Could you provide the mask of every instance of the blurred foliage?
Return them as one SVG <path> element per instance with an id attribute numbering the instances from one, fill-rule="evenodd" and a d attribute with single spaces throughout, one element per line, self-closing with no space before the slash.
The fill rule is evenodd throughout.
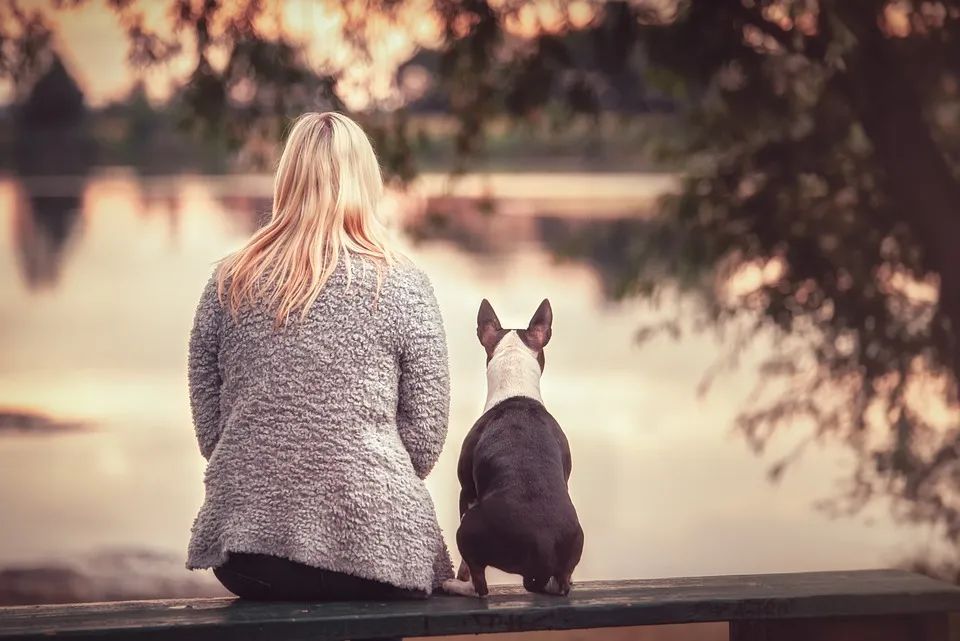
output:
<path id="1" fill-rule="evenodd" d="M 651 42 L 652 55 L 685 78 L 699 71 L 704 94 L 694 115 L 690 144 L 677 152 L 704 154 L 710 159 L 689 177 L 686 190 L 672 201 L 672 224 L 682 240 L 679 252 L 657 259 L 666 271 L 679 264 L 736 271 L 745 266 L 766 266 L 766 274 L 746 296 L 703 296 L 705 313 L 722 319 L 752 308 L 793 339 L 763 370 L 786 379 L 784 394 L 742 415 L 739 427 L 761 448 L 777 427 L 808 418 L 815 436 L 841 436 L 861 455 L 844 507 L 856 509 L 879 490 L 905 500 L 898 504 L 910 517 L 943 525 L 953 540 L 960 532 L 956 377 L 960 371 L 960 255 L 952 239 L 960 238 L 960 185 L 957 181 L 956 149 L 948 141 L 957 134 L 957 119 L 943 116 L 958 107 L 960 8 L 951 3 L 799 2 L 781 5 L 781 21 L 771 20 L 772 11 L 759 4 L 748 10 L 740 3 L 702 3 L 691 8 L 683 20 Z M 714 37 L 695 66 L 672 51 L 676 43 L 709 33 Z"/>
<path id="2" fill-rule="evenodd" d="M 741 415 L 737 426 L 760 451 L 780 428 L 810 426 L 800 444 L 770 470 L 775 479 L 811 440 L 839 437 L 857 452 L 858 465 L 846 493 L 828 506 L 838 511 L 857 510 L 878 493 L 894 497 L 906 517 L 943 526 L 952 540 L 960 533 L 960 513 L 956 379 L 960 366 L 957 331 L 960 326 L 960 189 L 957 160 L 960 6 L 939 2 L 712 0 L 683 3 L 671 20 L 646 26 L 636 36 L 666 89 L 691 97 L 685 112 L 685 137 L 664 141 L 663 152 L 686 160 L 688 170 L 682 190 L 666 199 L 660 216 L 561 240 L 562 252 L 598 263 L 615 295 L 682 296 L 684 315 L 661 326 L 675 333 L 691 326 L 718 328 L 729 348 L 729 365 L 756 337 L 773 335 L 773 356 L 760 367 L 760 386 Z"/>
<path id="3" fill-rule="evenodd" d="M 660 326 L 676 334 L 688 329 L 716 328 L 729 346 L 730 364 L 758 336 L 774 337 L 773 355 L 760 369 L 762 387 L 740 417 L 739 428 L 759 451 L 785 426 L 808 427 L 800 445 L 770 471 L 775 478 L 811 440 L 840 438 L 859 455 L 848 493 L 832 507 L 856 510 L 878 493 L 896 498 L 906 517 L 943 526 L 953 540 L 960 534 L 960 432 L 956 411 L 960 350 L 960 166 L 960 0 L 704 0 L 590 3 L 593 16 L 585 24 L 572 16 L 579 3 L 553 0 L 531 35 L 521 37 L 515 25 L 529 18 L 531 4 L 514 0 L 432 0 L 430 9 L 440 24 L 437 91 L 457 123 L 454 136 L 459 171 L 483 155 L 484 141 L 496 123 L 563 128 L 568 122 L 676 104 L 683 119 L 683 135 L 655 136 L 661 156 L 685 167 L 684 186 L 664 201 L 659 217 L 550 235 L 558 254 L 597 264 L 612 296 L 680 297 L 682 314 Z M 199 132 L 227 140 L 253 158 L 269 159 L 290 116 L 304 110 L 343 109 L 338 84 L 342 69 L 310 67 L 297 43 L 280 34 L 267 35 L 256 25 L 266 6 L 260 1 L 177 0 L 170 5 L 171 40 L 149 29 L 133 1 L 108 0 L 130 34 L 130 61 L 136 65 L 160 64 L 185 48 L 196 51 L 197 66 L 175 98 L 185 123 Z M 41 11 L 29 13 L 8 2 L 0 33 L 0 74 L 24 87 L 51 39 Z M 415 175 L 414 151 L 422 141 L 412 130 L 404 106 L 375 106 L 357 116 L 372 134 L 389 175 L 406 181 Z M 370 17 L 401 20 L 399 0 L 342 3 L 344 39 L 363 51 Z"/>
<path id="4" fill-rule="evenodd" d="M 26 11 L 17 2 L 7 2 L 0 5 L 0 77 L 10 81 L 16 91 L 15 98 L 22 98 L 46 67 L 50 64 L 52 55 L 51 48 L 53 34 L 42 10 Z"/>
<path id="5" fill-rule="evenodd" d="M 20 107 L 20 122 L 32 128 L 43 128 L 52 126 L 73 127 L 77 126 L 84 115 L 84 101 L 82 91 L 66 70 L 59 57 L 53 56 L 48 69 L 34 84 L 30 93 Z"/>
<path id="6" fill-rule="evenodd" d="M 437 48 L 422 51 L 434 76 L 432 93 L 457 125 L 451 130 L 433 136 L 428 128 L 411 126 L 410 109 L 389 99 L 352 114 L 373 137 L 388 179 L 406 182 L 415 177 L 417 151 L 452 140 L 451 169 L 457 173 L 482 160 L 486 136 L 505 122 L 531 121 L 555 133 L 568 126 L 572 115 L 597 119 L 603 110 L 656 111 L 671 107 L 667 102 L 649 93 L 636 47 L 631 54 L 620 43 L 636 30 L 629 28 L 630 11 L 614 3 L 597 25 L 574 29 L 566 1 L 550 3 L 552 24 L 542 35 L 530 39 L 508 31 L 506 25 L 529 15 L 531 3 L 515 0 L 496 3 L 455 0 L 362 0 L 340 3 L 323 2 L 325 19 L 340 21 L 340 39 L 349 51 L 340 67 L 327 63 L 312 65 L 301 41 L 274 25 L 277 4 L 260 0 L 170 0 L 162 22 L 144 16 L 147 3 L 134 0 L 53 0 L 25 3 L 7 0 L 0 21 L 6 27 L 0 49 L 0 79 L 10 79 L 22 97 L 49 66 L 53 43 L 50 10 L 69 11 L 86 4 L 102 3 L 112 9 L 128 36 L 127 57 L 131 67 L 141 72 L 186 56 L 194 60 L 192 71 L 174 93 L 170 106 L 180 113 L 182 126 L 207 140 L 239 151 L 238 164 L 263 168 L 274 162 L 278 145 L 292 116 L 307 110 L 346 110 L 341 81 L 350 66 L 370 61 L 369 47 L 382 37 L 385 23 L 401 30 L 411 28 L 411 21 L 428 19 L 437 23 Z"/>

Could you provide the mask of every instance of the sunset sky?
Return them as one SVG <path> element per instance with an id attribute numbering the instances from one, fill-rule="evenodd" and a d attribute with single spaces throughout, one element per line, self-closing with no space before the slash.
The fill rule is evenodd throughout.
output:
<path id="1" fill-rule="evenodd" d="M 368 60 L 343 37 L 344 27 L 351 4 L 322 0 L 286 0 L 268 2 L 263 21 L 258 26 L 265 35 L 281 31 L 305 45 L 309 63 L 319 69 L 332 68 L 342 70 L 341 91 L 351 108 L 360 108 L 371 100 L 387 100 L 394 94 L 393 75 L 397 65 L 411 56 L 418 47 L 436 45 L 440 36 L 439 25 L 432 12 L 432 0 L 409 0 L 402 5 L 395 25 L 374 14 L 367 15 Z M 88 104 L 98 106 L 123 97 L 139 77 L 146 82 L 149 95 L 156 100 L 166 99 L 175 85 L 192 71 L 197 60 L 189 36 L 183 39 L 184 51 L 168 64 L 149 70 L 133 69 L 127 61 L 127 42 L 121 18 L 101 0 L 88 0 L 77 7 L 53 9 L 50 0 L 22 0 L 21 7 L 42 10 L 48 17 L 55 30 L 55 47 L 86 93 Z M 526 5 L 506 26 L 514 33 L 528 35 L 544 29 L 553 31 L 563 24 L 561 14 L 550 1 Z M 149 27 L 165 35 L 170 33 L 168 13 L 171 3 L 159 1 L 133 3 L 133 11 L 144 13 Z M 584 26 L 594 14 L 597 2 L 573 2 L 568 8 L 571 24 Z M 9 101 L 11 92 L 9 87 L 0 87 L 0 100 Z M 355 10 L 364 3 L 353 3 Z"/>
<path id="2" fill-rule="evenodd" d="M 188 38 L 184 38 L 184 52 L 166 65 L 148 70 L 132 68 L 127 59 L 127 41 L 119 16 L 99 1 L 89 0 L 79 7 L 50 10 L 48 1 L 26 2 L 27 7 L 45 8 L 56 33 L 56 48 L 85 91 L 90 105 L 97 106 L 124 96 L 138 78 L 144 78 L 150 97 L 159 100 L 165 99 L 176 84 L 192 71 L 197 58 Z M 278 27 L 307 45 L 307 54 L 311 63 L 319 68 L 328 65 L 346 68 L 344 80 L 345 93 L 350 100 L 363 103 L 370 97 L 383 99 L 390 93 L 393 68 L 413 53 L 417 44 L 428 44 L 437 27 L 432 20 L 405 20 L 406 29 L 394 28 L 384 34 L 385 26 L 373 21 L 370 27 L 376 37 L 371 42 L 371 62 L 364 64 L 350 64 L 357 54 L 341 37 L 344 15 L 335 4 L 310 0 L 289 0 L 274 3 L 266 13 L 267 21 L 261 27 L 264 33 L 274 32 Z M 147 24 L 165 35 L 169 33 L 166 2 L 141 2 L 134 5 L 147 16 Z M 410 11 L 418 3 L 410 3 Z"/>

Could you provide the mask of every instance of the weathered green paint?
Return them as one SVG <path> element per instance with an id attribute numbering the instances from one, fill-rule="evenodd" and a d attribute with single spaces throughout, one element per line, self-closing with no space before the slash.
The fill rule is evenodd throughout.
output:
<path id="1" fill-rule="evenodd" d="M 960 588 L 904 571 L 879 570 L 578 583 L 567 598 L 533 595 L 516 588 L 499 588 L 486 600 L 441 596 L 424 601 L 328 603 L 260 603 L 226 599 L 207 599 L 30 606 L 0 608 L 0 640 L 64 638 L 89 639 L 280 641 L 319 641 L 327 639 L 359 639 L 387 635 L 414 636 L 718 621 L 746 621 L 960 612 Z"/>
<path id="2" fill-rule="evenodd" d="M 731 621 L 729 641 L 950 641 L 948 615 L 944 613 L 920 614 L 889 615 L 866 617 L 839 617 L 742 621 Z"/>

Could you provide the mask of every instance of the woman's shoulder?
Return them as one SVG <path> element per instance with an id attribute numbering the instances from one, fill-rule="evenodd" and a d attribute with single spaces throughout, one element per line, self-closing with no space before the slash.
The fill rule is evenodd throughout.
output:
<path id="1" fill-rule="evenodd" d="M 390 266 L 384 283 L 384 287 L 392 290 L 399 295 L 420 298 L 433 295 L 433 287 L 430 279 L 426 272 L 416 265 L 413 261 L 406 257 L 400 257 Z"/>
<path id="2" fill-rule="evenodd" d="M 432 326 L 442 323 L 435 293 L 430 279 L 426 272 L 408 259 L 401 259 L 391 266 L 384 281 L 383 294 L 385 315 L 391 318 L 396 329 L 402 332 L 413 326 Z"/>
<path id="3" fill-rule="evenodd" d="M 204 284 L 200 297 L 200 305 L 212 307 L 220 303 L 220 298 L 219 265 L 216 265 L 208 276 Z"/>
<path id="4" fill-rule="evenodd" d="M 431 280 L 425 271 L 408 259 L 404 259 L 392 265 L 384 282 L 383 295 L 383 305 L 378 308 L 382 317 L 398 338 L 400 346 L 411 344 L 411 341 L 425 340 L 432 344 L 442 343 L 444 334 L 443 320 Z"/>

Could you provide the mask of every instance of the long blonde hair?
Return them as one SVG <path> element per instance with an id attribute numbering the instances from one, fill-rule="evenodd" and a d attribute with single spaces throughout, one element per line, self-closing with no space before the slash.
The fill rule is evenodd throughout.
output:
<path id="1" fill-rule="evenodd" d="M 296 120 L 287 138 L 275 176 L 272 216 L 269 223 L 256 232 L 245 246 L 222 261 L 217 274 L 220 299 L 235 317 L 244 306 L 266 301 L 274 309 L 277 326 L 285 324 L 296 309 L 304 317 L 343 258 L 349 279 L 351 254 L 374 257 L 379 282 L 383 266 L 392 264 L 397 257 L 390 247 L 386 230 L 376 213 L 383 190 L 380 168 L 369 140 L 358 124 L 338 112 L 305 113 Z"/>

